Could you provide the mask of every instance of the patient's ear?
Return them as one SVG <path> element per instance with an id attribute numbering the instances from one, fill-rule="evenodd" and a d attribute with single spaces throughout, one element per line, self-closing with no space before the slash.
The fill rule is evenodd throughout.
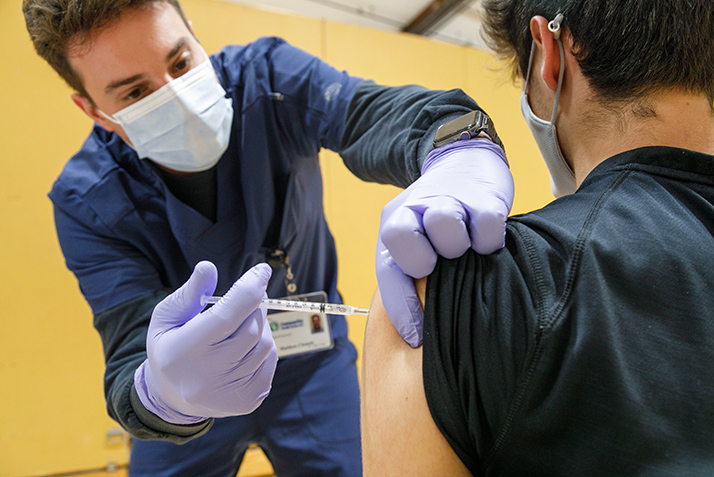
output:
<path id="1" fill-rule="evenodd" d="M 421 304 L 423 310 L 425 306 L 425 300 L 426 288 L 427 276 L 419 279 L 415 279 L 414 282 L 418 298 Z"/>

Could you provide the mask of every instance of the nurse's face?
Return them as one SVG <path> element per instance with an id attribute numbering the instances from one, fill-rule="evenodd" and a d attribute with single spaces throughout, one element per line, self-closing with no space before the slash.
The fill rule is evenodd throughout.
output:
<path id="1" fill-rule="evenodd" d="M 204 51 L 177 11 L 169 3 L 157 1 L 144 7 L 127 10 L 116 20 L 97 32 L 84 44 L 74 46 L 69 53 L 70 64 L 82 79 L 84 87 L 93 101 L 78 94 L 73 94 L 72 99 L 87 115 L 107 130 L 116 132 L 125 142 L 129 142 L 122 128 L 99 114 L 97 108 L 110 116 L 155 91 L 208 59 Z"/>

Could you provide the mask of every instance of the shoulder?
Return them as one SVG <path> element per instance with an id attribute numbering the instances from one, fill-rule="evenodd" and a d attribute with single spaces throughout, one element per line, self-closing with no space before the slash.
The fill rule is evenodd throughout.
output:
<path id="1" fill-rule="evenodd" d="M 240 82 L 243 71 L 249 67 L 253 68 L 257 65 L 268 65 L 272 54 L 275 49 L 284 46 L 289 46 L 287 42 L 281 38 L 265 36 L 245 45 L 226 45 L 220 51 L 210 56 L 214 69 L 225 88 L 234 86 Z"/>
<path id="2" fill-rule="evenodd" d="M 402 340 L 392 325 L 383 307 L 378 291 L 371 305 L 365 335 L 361 394 L 362 404 L 362 444 L 365 475 L 470 475 L 432 420 L 425 397 L 422 373 L 422 348 L 412 348 Z M 423 292 L 423 282 L 416 284 Z"/>
<path id="3" fill-rule="evenodd" d="M 495 339 L 490 345 L 495 348 L 507 350 L 511 356 L 525 356 L 545 310 L 552 309 L 563 297 L 569 282 L 568 275 L 579 270 L 577 265 L 585 247 L 578 245 L 587 242 L 592 235 L 592 223 L 597 220 L 598 194 L 577 194 L 554 201 L 543 209 L 508 219 L 504 248 L 489 255 L 481 255 L 471 250 L 456 259 L 439 258 L 436 267 L 428 278 L 426 296 L 426 317 L 440 317 L 432 324 L 445 332 L 452 326 L 466 326 L 465 335 L 472 333 Z M 501 334 L 493 335 L 487 332 L 495 326 L 503 327 Z M 472 317 L 468 323 L 457 320 L 460 315 Z M 514 363 L 516 374 L 521 363 Z"/>
<path id="4" fill-rule="evenodd" d="M 108 132 L 95 124 L 93 130 L 77 153 L 69 159 L 48 194 L 55 208 L 62 210 L 65 214 L 81 221 L 90 220 L 97 223 L 110 224 L 133 208 L 133 204 L 148 192 L 147 182 L 150 172 L 149 167 L 144 161 L 140 161 L 133 150 L 115 134 Z"/>
<path id="5" fill-rule="evenodd" d="M 122 146 L 118 143 L 123 143 L 119 137 L 110 133 L 95 124 L 93 129 L 79 150 L 68 160 L 53 187 L 50 197 L 54 200 L 59 192 L 65 190 L 70 190 L 79 195 L 84 195 L 105 177 L 118 167 L 115 157 L 121 154 Z"/>
<path id="6" fill-rule="evenodd" d="M 578 191 L 574 194 L 557 199 L 540 209 L 526 214 L 509 217 L 507 225 L 507 250 L 517 262 L 540 260 L 547 262 L 551 267 L 565 266 L 573 257 L 577 243 L 587 238 L 593 231 L 593 227 L 602 223 L 603 216 L 607 217 L 609 208 L 616 202 L 611 200 L 610 187 L 589 187 Z M 504 259 L 497 255 L 493 259 Z"/>
<path id="7" fill-rule="evenodd" d="M 216 53 L 210 56 L 215 67 L 229 67 L 238 63 L 242 63 L 259 60 L 269 54 L 275 48 L 282 45 L 287 45 L 286 41 L 278 37 L 271 37 L 265 36 L 244 45 L 227 45 L 222 48 Z"/>

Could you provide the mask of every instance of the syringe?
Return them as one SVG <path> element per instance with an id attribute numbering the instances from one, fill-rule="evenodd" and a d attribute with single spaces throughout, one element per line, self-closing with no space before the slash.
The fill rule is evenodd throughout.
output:
<path id="1" fill-rule="evenodd" d="M 312 312 L 325 313 L 340 315 L 365 315 L 369 313 L 369 309 L 350 306 L 342 304 L 333 304 L 325 303 L 282 300 L 267 298 L 263 298 L 259 307 L 271 310 Z M 220 296 L 203 296 L 201 299 L 201 305 L 214 304 L 218 302 L 221 298 Z"/>

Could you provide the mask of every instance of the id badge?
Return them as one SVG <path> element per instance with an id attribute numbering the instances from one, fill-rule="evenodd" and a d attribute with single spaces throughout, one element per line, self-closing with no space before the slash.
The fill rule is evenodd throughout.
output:
<path id="1" fill-rule="evenodd" d="M 269 310 L 267 316 L 273 338 L 276 344 L 278 357 L 280 358 L 329 349 L 333 347 L 329 316 L 324 313 L 296 311 L 277 311 Z M 292 295 L 285 298 L 286 300 L 326 303 L 327 299 L 326 291 L 297 295 Z"/>

